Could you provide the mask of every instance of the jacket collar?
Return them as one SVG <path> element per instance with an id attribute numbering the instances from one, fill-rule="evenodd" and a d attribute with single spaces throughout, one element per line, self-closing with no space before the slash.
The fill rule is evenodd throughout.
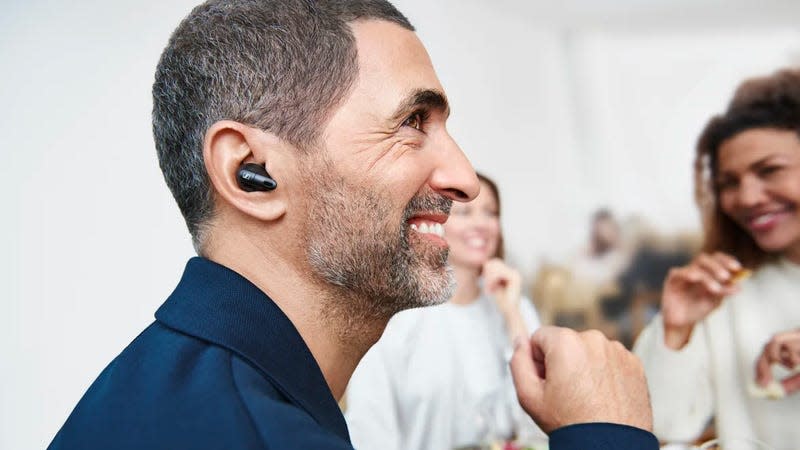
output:
<path id="1" fill-rule="evenodd" d="M 321 426 L 350 442 L 346 425 L 342 413 L 332 395 L 317 363 L 298 331 L 279 307 L 263 292 L 245 278 L 228 268 L 204 258 L 196 257 L 189 260 L 179 285 L 156 313 L 156 320 L 171 328 L 226 348 L 249 362 L 263 373 L 284 396 L 310 414 Z"/>

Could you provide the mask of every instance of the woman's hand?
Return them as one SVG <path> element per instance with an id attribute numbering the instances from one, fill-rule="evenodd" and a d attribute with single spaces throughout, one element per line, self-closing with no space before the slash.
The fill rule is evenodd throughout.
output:
<path id="1" fill-rule="evenodd" d="M 484 288 L 489 295 L 494 298 L 495 302 L 505 321 L 509 336 L 512 341 L 518 336 L 528 337 L 528 331 L 520 312 L 521 292 L 521 276 L 519 272 L 507 265 L 500 258 L 494 258 L 484 264 L 482 274 L 484 281 Z"/>
<path id="2" fill-rule="evenodd" d="M 767 386 L 773 381 L 773 377 L 771 369 L 772 365 L 779 364 L 789 370 L 795 371 L 800 369 L 800 329 L 797 329 L 776 334 L 764 347 L 762 353 L 756 363 L 756 380 L 762 386 Z M 796 373 L 780 381 L 786 394 L 800 391 L 800 373 Z"/>
<path id="3" fill-rule="evenodd" d="M 735 274 L 743 269 L 741 265 L 734 257 L 721 252 L 712 254 L 700 253 L 689 265 L 671 270 L 665 281 L 662 300 L 662 313 L 665 331 L 665 344 L 672 349 L 680 349 L 688 342 L 695 324 L 706 317 L 719 306 L 723 298 L 738 291 L 738 287 L 732 281 Z"/>
<path id="4" fill-rule="evenodd" d="M 494 298 L 499 309 L 504 315 L 518 311 L 521 297 L 521 277 L 519 272 L 511 267 L 506 265 L 504 261 L 498 258 L 494 258 L 486 262 L 483 267 L 482 274 L 484 281 L 484 287 L 487 293 Z"/>

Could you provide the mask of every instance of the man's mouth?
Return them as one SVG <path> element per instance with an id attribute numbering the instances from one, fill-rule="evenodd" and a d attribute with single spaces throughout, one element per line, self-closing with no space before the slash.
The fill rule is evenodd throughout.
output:
<path id="1" fill-rule="evenodd" d="M 409 227 L 413 230 L 423 234 L 433 234 L 441 238 L 444 238 L 444 229 L 442 224 L 431 222 L 429 223 L 423 222 L 419 223 L 412 223 Z"/>
<path id="2" fill-rule="evenodd" d="M 443 223 L 447 220 L 448 216 L 443 214 L 419 214 L 408 219 L 410 229 L 419 234 L 438 241 L 443 241 L 445 234 Z"/>

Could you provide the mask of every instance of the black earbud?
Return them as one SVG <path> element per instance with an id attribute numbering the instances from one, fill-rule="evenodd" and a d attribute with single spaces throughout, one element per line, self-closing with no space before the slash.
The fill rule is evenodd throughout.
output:
<path id="1" fill-rule="evenodd" d="M 252 163 L 248 163 L 241 166 L 237 173 L 237 180 L 239 187 L 243 190 L 248 192 L 259 191 L 273 191 L 277 186 L 277 182 L 272 178 L 263 165 Z"/>

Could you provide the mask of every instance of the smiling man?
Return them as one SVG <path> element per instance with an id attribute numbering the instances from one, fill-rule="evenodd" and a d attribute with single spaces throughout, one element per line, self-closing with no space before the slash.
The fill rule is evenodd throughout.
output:
<path id="1" fill-rule="evenodd" d="M 159 63 L 154 86 L 154 132 L 161 169 L 187 223 L 199 256 L 190 260 L 177 287 L 156 314 L 156 320 L 99 375 L 56 436 L 50 449 L 217 449 L 262 448 L 287 449 L 351 449 L 347 428 L 337 404 L 357 363 L 380 336 L 390 317 L 400 310 L 440 303 L 450 296 L 453 283 L 441 230 L 453 201 L 468 201 L 477 195 L 478 183 L 472 167 L 445 128 L 449 105 L 426 52 L 407 20 L 386 1 L 220 0 L 197 6 L 172 35 Z M 556 450 L 592 442 L 622 442 L 618 448 L 646 448 L 635 443 L 654 442 L 648 432 L 649 403 L 628 401 L 645 390 L 640 369 L 615 347 L 563 331 L 552 331 L 519 346 L 515 374 L 525 388 L 520 395 L 526 410 L 561 437 L 551 447 Z M 571 367 L 584 368 L 585 382 L 566 383 L 563 360 Z M 606 425 L 572 432 L 566 425 L 603 421 L 638 426 Z M 592 400 L 574 399 L 575 385 L 593 388 Z M 558 345 L 571 342 L 570 358 L 549 356 Z M 633 394 L 602 389 L 630 381 Z"/>

